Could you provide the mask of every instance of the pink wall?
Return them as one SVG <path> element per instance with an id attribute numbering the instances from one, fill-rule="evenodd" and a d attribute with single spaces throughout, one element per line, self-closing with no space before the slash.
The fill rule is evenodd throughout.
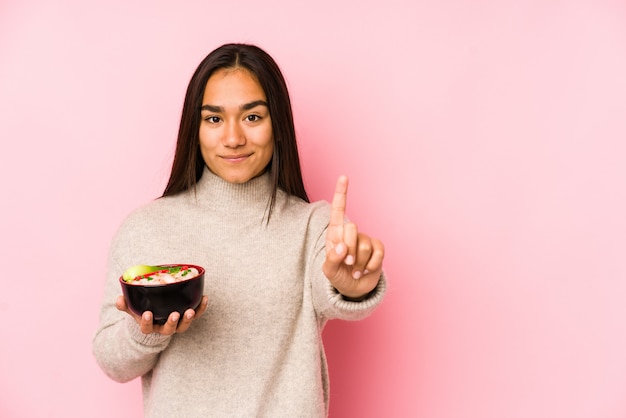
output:
<path id="1" fill-rule="evenodd" d="M 385 303 L 374 316 L 360 323 L 332 323 L 325 333 L 332 379 L 331 417 L 516 418 L 520 417 L 621 418 L 626 416 L 626 17 L 624 1 L 488 1 L 458 0 L 318 1 L 306 3 L 285 0 L 216 2 L 44 1 L 4 0 L 0 5 L 0 96 L 1 262 L 6 273 L 0 293 L 0 416 L 10 418 L 140 416 L 141 405 L 138 381 L 121 386 L 102 375 L 91 355 L 90 341 L 96 327 L 106 253 L 113 232 L 128 210 L 160 193 L 168 172 L 183 94 L 192 71 L 205 54 L 225 41 L 255 41 L 280 62 L 291 87 L 307 186 L 315 199 L 329 199 L 338 173 L 351 175 L 348 215 L 385 241 L 390 289 Z M 43 269 L 28 281 L 13 279 L 15 267 Z M 82 272 L 78 279 L 63 272 Z"/>

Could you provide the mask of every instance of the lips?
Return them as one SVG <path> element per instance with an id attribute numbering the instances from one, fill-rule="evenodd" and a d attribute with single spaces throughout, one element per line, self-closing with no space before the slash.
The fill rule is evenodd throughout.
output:
<path id="1" fill-rule="evenodd" d="M 232 162 L 237 162 L 242 161 L 249 157 L 249 156 L 253 154 L 238 154 L 234 155 L 227 155 L 221 156 L 221 158 L 227 161 Z"/>

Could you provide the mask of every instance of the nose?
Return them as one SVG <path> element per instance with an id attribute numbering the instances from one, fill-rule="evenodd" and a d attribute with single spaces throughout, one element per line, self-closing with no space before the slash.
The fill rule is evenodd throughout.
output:
<path id="1" fill-rule="evenodd" d="M 245 144 L 246 140 L 243 130 L 239 123 L 237 121 L 233 121 L 226 124 L 224 139 L 224 146 L 232 148 L 236 148 Z"/>

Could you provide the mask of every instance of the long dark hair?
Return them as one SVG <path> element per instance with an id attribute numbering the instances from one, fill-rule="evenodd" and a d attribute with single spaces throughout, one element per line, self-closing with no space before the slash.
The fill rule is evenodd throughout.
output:
<path id="1" fill-rule="evenodd" d="M 236 43 L 229 43 L 217 48 L 204 58 L 195 71 L 189 83 L 184 102 L 171 174 L 162 197 L 174 195 L 187 190 L 194 189 L 203 172 L 205 163 L 200 151 L 199 138 L 199 129 L 201 120 L 200 111 L 205 88 L 209 78 L 218 69 L 245 68 L 257 78 L 266 96 L 272 123 L 274 142 L 273 156 L 267 167 L 270 173 L 273 189 L 268 206 L 268 221 L 274 206 L 278 187 L 290 195 L 296 196 L 309 203 L 303 182 L 297 146 L 291 103 L 285 80 L 277 64 L 271 56 L 255 45 Z"/>

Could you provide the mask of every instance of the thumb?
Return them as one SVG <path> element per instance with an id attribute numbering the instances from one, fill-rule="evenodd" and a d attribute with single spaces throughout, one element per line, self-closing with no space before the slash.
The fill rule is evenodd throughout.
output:
<path id="1" fill-rule="evenodd" d="M 347 247 L 342 241 L 338 243 L 329 243 L 327 248 L 326 257 L 325 261 L 323 265 L 323 271 L 326 277 L 330 279 L 335 278 L 339 271 L 348 252 Z"/>
<path id="2" fill-rule="evenodd" d="M 116 307 L 119 311 L 126 312 L 128 312 L 127 304 L 123 295 L 119 295 L 116 299 L 116 304 L 115 302 Z"/>

